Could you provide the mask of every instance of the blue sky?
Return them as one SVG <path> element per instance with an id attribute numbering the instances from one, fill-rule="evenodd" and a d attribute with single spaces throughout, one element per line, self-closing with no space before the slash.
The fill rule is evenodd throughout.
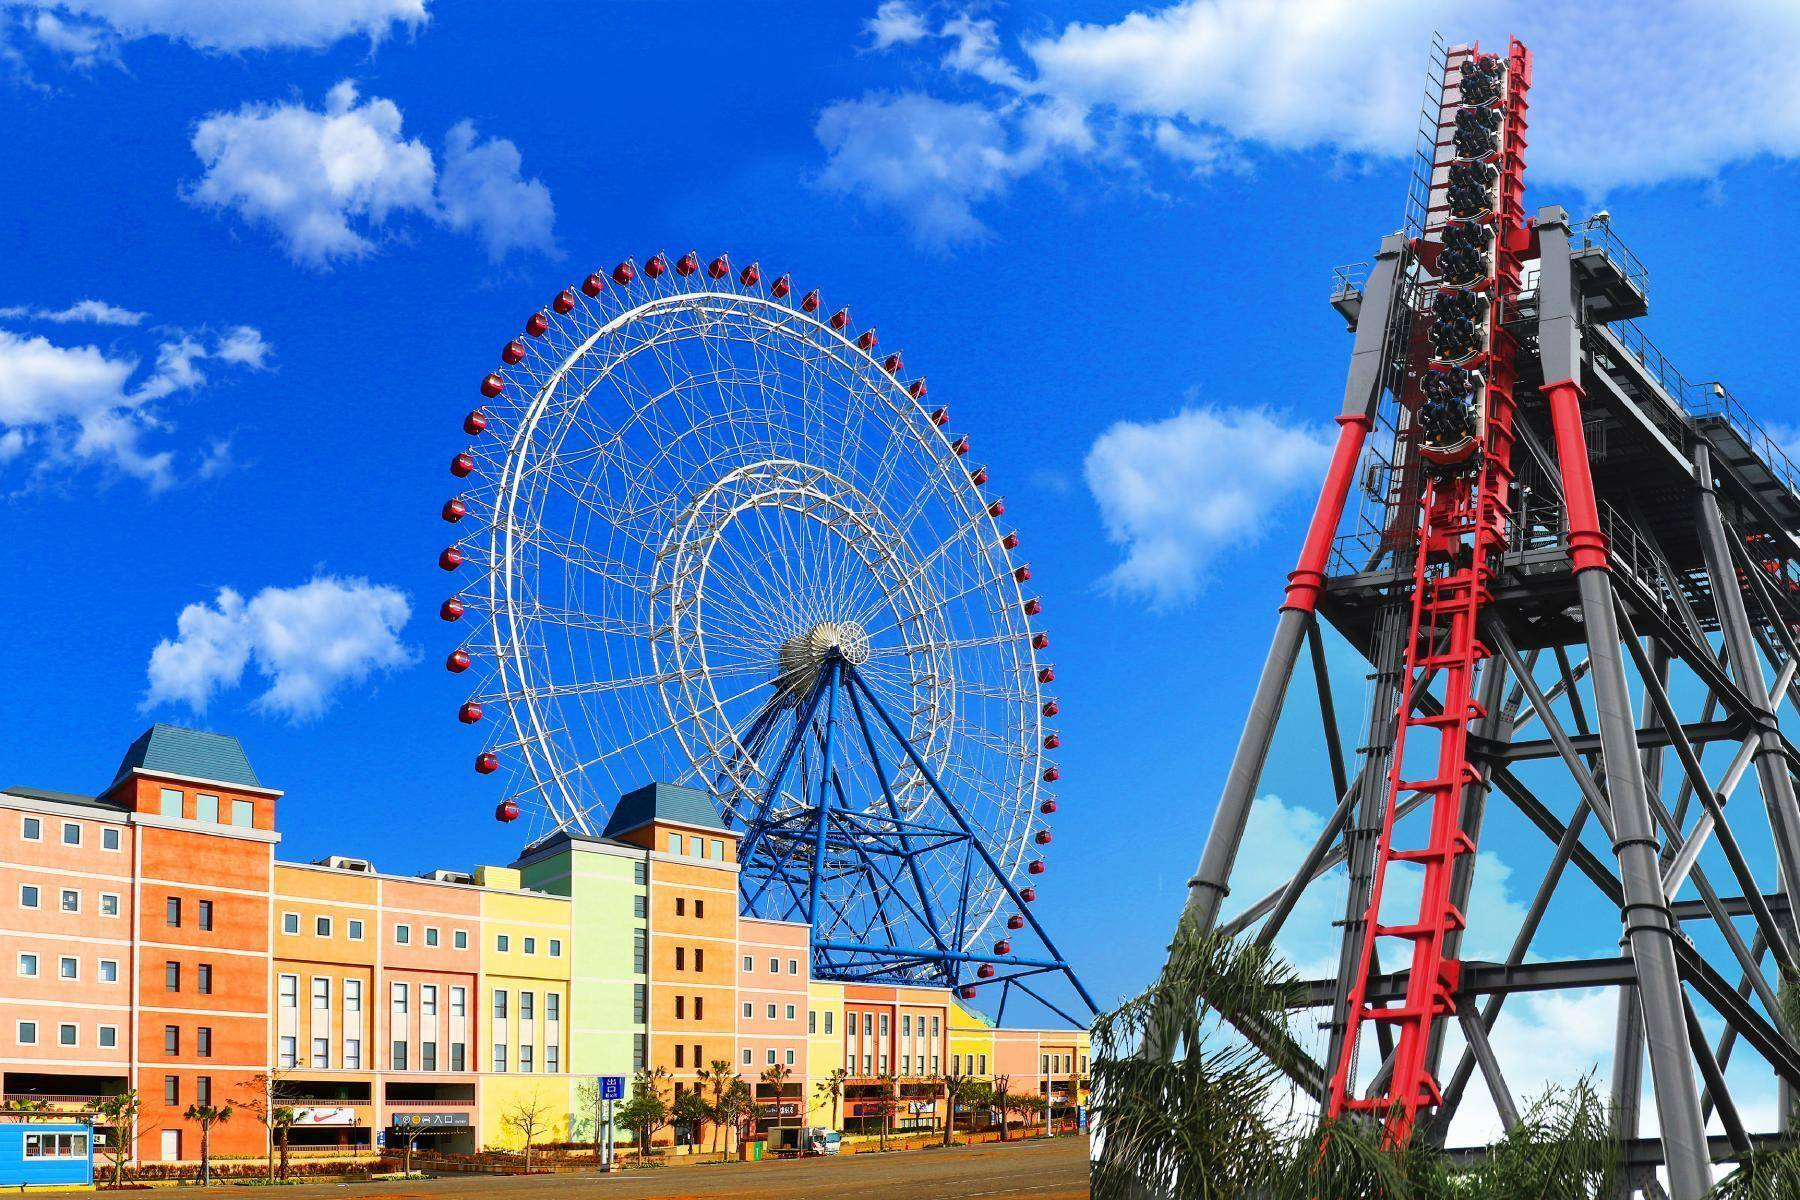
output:
<path id="1" fill-rule="evenodd" d="M 1778 426 L 1796 422 L 1767 343 L 1766 309 L 1784 285 L 1766 224 L 1789 209 L 1800 123 L 1788 84 L 1800 27 L 1750 6 L 1630 6 L 1542 16 L 1518 6 L 1339 5 L 1202 0 L 1133 12 L 1128 4 L 463 4 L 342 0 L 0 4 L 0 60 L 12 185 L 0 248 L 0 507 L 10 551 L 12 721 L 0 781 L 76 790 L 102 787 L 125 744 L 151 718 L 234 732 L 285 800 L 286 855 L 361 854 L 396 872 L 509 857 L 441 659 L 455 641 L 434 615 L 446 583 L 434 564 L 459 421 L 501 344 L 560 286 L 630 254 L 730 251 L 857 305 L 979 439 L 1043 587 L 1064 707 L 1063 805 L 1040 907 L 1102 1000 L 1136 989 L 1152 974 L 1202 842 L 1339 404 L 1349 339 L 1326 303 L 1332 265 L 1362 258 L 1397 224 L 1430 33 L 1527 36 L 1537 50 L 1529 202 L 1605 207 L 1652 272 L 1652 332 L 1691 376 L 1720 376 Z M 1297 739 L 1269 775 L 1297 827 L 1325 805 L 1321 759 Z"/>

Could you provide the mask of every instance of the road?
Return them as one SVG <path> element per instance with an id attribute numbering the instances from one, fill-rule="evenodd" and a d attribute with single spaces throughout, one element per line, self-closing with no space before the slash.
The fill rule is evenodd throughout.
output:
<path id="1" fill-rule="evenodd" d="M 837 1200 L 859 1196 L 872 1200 L 1010 1200 L 1073 1200 L 1089 1196 L 1086 1138 L 1066 1137 L 1013 1143 L 745 1164 L 678 1166 L 613 1175 L 459 1176 L 426 1181 L 300 1184 L 279 1189 L 281 1200 L 453 1200 L 494 1197 L 504 1200 L 687 1200 L 704 1197 L 729 1197 L 744 1200 Z M 241 1187 L 180 1188 L 180 1196 L 245 1196 Z"/>

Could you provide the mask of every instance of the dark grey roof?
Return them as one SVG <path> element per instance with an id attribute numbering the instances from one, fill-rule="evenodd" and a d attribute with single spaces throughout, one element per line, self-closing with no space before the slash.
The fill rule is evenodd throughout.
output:
<path id="1" fill-rule="evenodd" d="M 239 743 L 234 737 L 158 723 L 147 730 L 128 749 L 113 780 L 114 785 L 137 768 L 155 774 L 168 774 L 257 788 L 263 787 Z"/>
<path id="2" fill-rule="evenodd" d="M 123 806 L 113 802 L 86 795 L 22 786 L 11 786 L 4 789 L 6 793 L 25 798 L 62 803 L 104 808 L 123 811 Z"/>
<path id="3" fill-rule="evenodd" d="M 602 832 L 603 837 L 614 838 L 657 820 L 673 822 L 721 830 L 725 829 L 714 804 L 707 794 L 695 789 L 663 783 L 652 783 L 623 795 L 615 806 L 606 826 Z"/>

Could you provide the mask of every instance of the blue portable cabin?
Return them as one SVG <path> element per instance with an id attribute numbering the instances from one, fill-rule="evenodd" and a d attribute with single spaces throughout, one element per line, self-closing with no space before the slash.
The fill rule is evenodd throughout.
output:
<path id="1" fill-rule="evenodd" d="M 3 1114 L 12 1117 L 28 1117 L 33 1119 L 0 1121 L 0 1188 L 90 1186 L 94 1183 L 92 1126 L 88 1121 L 59 1114 Z"/>

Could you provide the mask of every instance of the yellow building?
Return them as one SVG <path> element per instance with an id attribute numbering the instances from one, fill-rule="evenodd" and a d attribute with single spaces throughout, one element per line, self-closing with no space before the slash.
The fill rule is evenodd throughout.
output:
<path id="1" fill-rule="evenodd" d="M 828 1089 L 822 1091 L 819 1084 L 845 1068 L 844 1033 L 841 1025 L 844 1008 L 844 984 L 814 980 L 809 982 L 807 992 L 807 1073 L 811 1082 L 807 1092 L 806 1125 L 840 1126 L 842 1115 L 842 1097 L 837 1097 L 836 1104 Z"/>
<path id="2" fill-rule="evenodd" d="M 523 1124 L 531 1123 L 533 1142 L 568 1140 L 575 1099 L 568 1061 L 571 924 L 570 899 L 522 889 L 518 869 L 487 866 L 476 869 L 475 882 L 481 889 L 481 963 L 485 1060 L 480 1065 L 480 1145 L 513 1150 L 523 1145 Z"/>

